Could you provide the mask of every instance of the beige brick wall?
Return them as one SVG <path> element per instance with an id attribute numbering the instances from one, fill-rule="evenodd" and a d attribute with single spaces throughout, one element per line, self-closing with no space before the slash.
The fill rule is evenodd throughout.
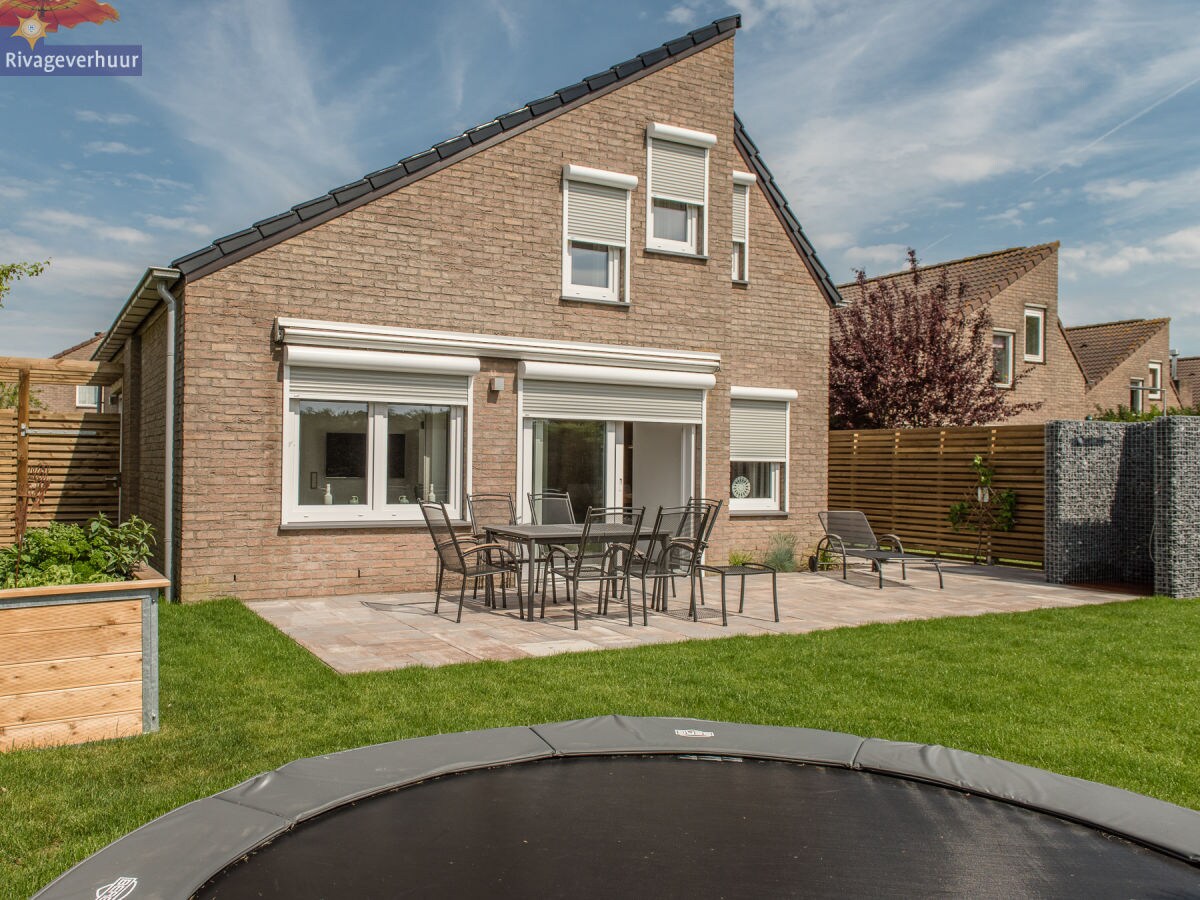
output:
<path id="1" fill-rule="evenodd" d="M 163 309 L 151 317 L 126 344 L 120 360 L 125 368 L 122 415 L 121 518 L 137 515 L 153 525 L 158 542 L 150 564 L 160 569 L 163 564 L 165 444 L 165 375 L 167 319 Z"/>
<path id="2" fill-rule="evenodd" d="M 1086 382 L 1060 326 L 1058 310 L 1058 255 L 1056 250 L 1028 273 L 993 298 L 989 304 L 994 327 L 1015 332 L 1014 349 L 1014 368 L 1022 377 L 1012 392 L 1015 402 L 1043 402 L 1039 409 L 1026 411 L 1005 420 L 1003 424 L 1036 424 L 1058 419 L 1081 419 L 1087 412 L 1085 400 Z M 1040 306 L 1046 309 L 1044 363 L 1024 362 L 1025 348 L 1024 312 L 1027 306 Z"/>
<path id="3" fill-rule="evenodd" d="M 1130 383 L 1133 378 L 1149 379 L 1149 363 L 1153 360 L 1162 364 L 1162 378 L 1164 385 L 1164 399 L 1168 406 L 1180 406 L 1180 398 L 1170 381 L 1169 326 L 1165 324 L 1155 335 L 1112 372 L 1090 389 L 1087 395 L 1084 414 L 1093 414 L 1103 410 L 1116 409 L 1118 405 L 1130 406 Z M 1162 408 L 1162 401 L 1152 401 L 1146 393 L 1144 400 L 1144 409 Z"/>
<path id="4" fill-rule="evenodd" d="M 432 583 L 433 561 L 428 535 L 417 527 L 280 530 L 283 399 L 279 353 L 270 344 L 272 321 L 279 316 L 719 352 L 723 366 L 708 402 L 707 494 L 726 496 L 729 387 L 733 384 L 796 388 L 801 394 L 792 414 L 791 517 L 721 520 L 714 536 L 713 558 L 724 559 L 730 547 L 761 548 L 773 531 L 793 531 L 804 546 L 815 543 L 816 511 L 825 504 L 828 308 L 760 191 L 753 192 L 750 285 L 733 287 L 730 278 L 731 172 L 747 168 L 733 147 L 733 41 L 729 39 L 391 194 L 188 285 L 184 300 L 180 576 L 185 601 L 233 593 L 246 599 L 424 588 Z M 561 301 L 561 170 L 564 162 L 638 175 L 632 203 L 632 301 L 627 308 Z M 712 157 L 708 262 L 645 253 L 645 127 L 652 120 L 719 135 Z M 513 492 L 517 488 L 515 362 L 484 359 L 473 408 L 473 490 Z M 492 373 L 506 376 L 506 392 L 488 396 L 485 382 Z"/>

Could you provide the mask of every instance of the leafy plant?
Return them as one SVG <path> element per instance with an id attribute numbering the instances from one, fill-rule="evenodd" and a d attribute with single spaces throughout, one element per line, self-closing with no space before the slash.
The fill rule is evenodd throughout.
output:
<path id="1" fill-rule="evenodd" d="M 995 472 L 985 461 L 981 455 L 976 455 L 970 463 L 976 474 L 976 485 L 963 500 L 952 504 L 948 512 L 948 518 L 954 530 L 968 529 L 977 532 L 976 563 L 983 555 L 983 546 L 993 531 L 1006 532 L 1011 531 L 1015 525 L 1017 494 L 1011 489 L 1000 491 L 993 488 Z"/>
<path id="2" fill-rule="evenodd" d="M 740 566 L 745 565 L 754 561 L 754 556 L 750 551 L 740 550 L 732 550 L 729 555 L 729 565 L 734 566 Z"/>
<path id="3" fill-rule="evenodd" d="M 797 568 L 796 551 L 798 539 L 794 533 L 774 533 L 769 539 L 768 548 L 763 560 L 764 563 L 781 572 L 794 572 Z"/>
<path id="4" fill-rule="evenodd" d="M 83 584 L 126 580 L 149 559 L 154 542 L 153 527 L 136 516 L 117 526 L 101 513 L 84 526 L 54 522 L 45 528 L 30 529 L 25 532 L 23 543 L 0 551 L 0 588 L 30 587 L 67 584 Z"/>
<path id="5" fill-rule="evenodd" d="M 23 262 L 11 263 L 0 263 L 0 307 L 14 283 L 25 278 L 32 278 L 41 274 L 50 264 L 48 260 L 44 262 L 27 263 Z"/>
<path id="6" fill-rule="evenodd" d="M 1114 409 L 1102 409 L 1097 405 L 1096 412 L 1092 417 L 1093 420 L 1115 422 L 1141 422 L 1150 421 L 1164 415 L 1164 411 L 1160 408 L 1154 408 L 1140 412 L 1136 412 L 1124 404 L 1120 404 Z M 1173 407 L 1167 410 L 1166 414 L 1172 416 L 1200 416 L 1200 404 L 1189 407 Z"/>

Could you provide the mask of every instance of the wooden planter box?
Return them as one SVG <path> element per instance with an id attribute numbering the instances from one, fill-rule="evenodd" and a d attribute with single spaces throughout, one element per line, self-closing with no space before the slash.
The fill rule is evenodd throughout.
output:
<path id="1" fill-rule="evenodd" d="M 154 570 L 144 570 L 137 579 L 126 582 L 0 590 L 0 752 L 18 748 L 71 744 L 138 734 L 158 730 L 158 597 L 168 582 Z"/>

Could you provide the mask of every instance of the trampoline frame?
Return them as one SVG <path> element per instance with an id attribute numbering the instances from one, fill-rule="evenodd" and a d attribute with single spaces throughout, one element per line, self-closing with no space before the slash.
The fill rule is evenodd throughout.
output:
<path id="1" fill-rule="evenodd" d="M 548 759 L 587 756 L 695 755 L 785 761 L 864 771 L 933 784 L 1013 804 L 1095 828 L 1194 864 L 1200 864 L 1200 813 L 1125 790 L 941 746 L 894 742 L 810 729 L 724 723 L 692 719 L 608 716 L 532 727 L 512 727 L 409 739 L 297 760 L 207 798 L 184 805 L 139 828 L 81 862 L 36 894 L 34 900 L 47 900 L 99 896 L 104 888 L 136 880 L 138 896 L 187 898 L 231 864 L 306 821 L 345 804 L 449 774 Z"/>

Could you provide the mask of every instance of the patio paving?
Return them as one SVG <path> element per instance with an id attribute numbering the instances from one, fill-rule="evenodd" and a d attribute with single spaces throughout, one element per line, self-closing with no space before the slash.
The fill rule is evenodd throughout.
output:
<path id="1" fill-rule="evenodd" d="M 291 600 L 283 599 L 251 602 L 246 605 L 341 674 L 480 661 L 539 657 L 562 653 L 744 635 L 804 632 L 864 624 L 1096 604 L 1132 599 L 1135 594 L 1100 588 L 1046 584 L 1040 571 L 946 563 L 946 590 L 938 590 L 935 572 L 923 566 L 910 569 L 908 582 L 889 579 L 881 592 L 873 576 L 864 570 L 852 570 L 846 583 L 836 573 L 779 574 L 780 623 L 773 622 L 769 577 L 748 579 L 744 614 L 737 614 L 737 581 L 729 580 L 729 627 L 721 627 L 718 582 L 710 580 L 698 623 L 688 618 L 686 592 L 672 601 L 666 614 L 651 612 L 648 627 L 640 624 L 640 596 L 635 592 L 635 626 L 627 626 L 623 604 L 611 602 L 608 617 L 596 615 L 594 601 L 580 600 L 580 630 L 572 630 L 571 606 L 547 604 L 546 619 L 520 620 L 511 590 L 508 609 L 490 610 L 468 599 L 460 625 L 453 622 L 458 593 L 444 594 L 440 615 L 433 615 L 433 592 L 356 595 Z"/>

